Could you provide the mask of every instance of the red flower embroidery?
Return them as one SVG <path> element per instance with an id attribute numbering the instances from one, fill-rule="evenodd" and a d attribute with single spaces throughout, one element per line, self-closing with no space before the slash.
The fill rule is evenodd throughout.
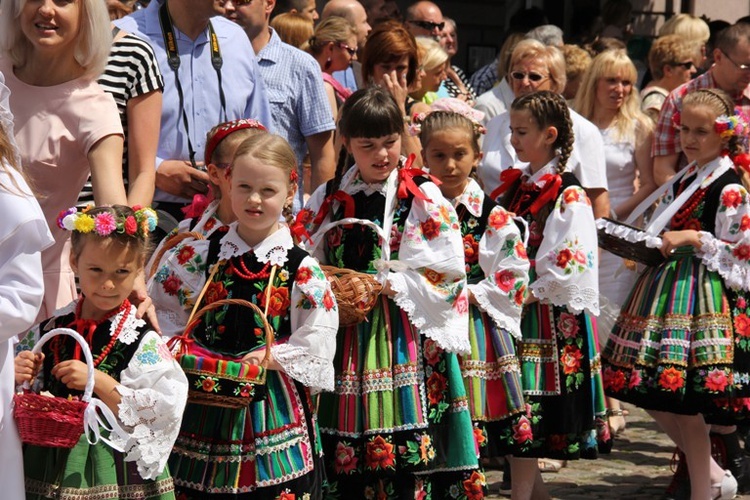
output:
<path id="1" fill-rule="evenodd" d="M 508 293 L 513 287 L 515 283 L 516 279 L 515 275 L 512 270 L 505 269 L 495 273 L 495 280 L 497 285 L 503 292 Z"/>
<path id="2" fill-rule="evenodd" d="M 561 313 L 559 318 L 557 322 L 557 327 L 565 338 L 575 338 L 579 331 L 578 321 L 575 315 L 568 313 Z"/>
<path id="3" fill-rule="evenodd" d="M 734 326 L 736 334 L 742 337 L 750 337 L 750 318 L 744 313 L 737 315 L 734 319 Z"/>
<path id="4" fill-rule="evenodd" d="M 347 474 L 356 469 L 358 460 L 355 454 L 353 447 L 347 445 L 341 442 L 338 442 L 336 447 L 334 468 L 335 468 L 337 474 Z"/>
<path id="5" fill-rule="evenodd" d="M 395 461 L 394 445 L 388 442 L 381 436 L 376 436 L 366 444 L 366 464 L 368 468 L 377 469 L 393 468 Z"/>
<path id="6" fill-rule="evenodd" d="M 183 282 L 174 274 L 170 274 L 170 276 L 163 282 L 162 286 L 165 293 L 171 296 L 173 296 L 177 294 Z"/>
<path id="7" fill-rule="evenodd" d="M 442 354 L 442 350 L 434 340 L 430 339 L 426 339 L 424 345 L 424 350 L 423 354 L 428 364 L 432 366 L 438 363 L 440 359 L 440 355 Z"/>
<path id="8" fill-rule="evenodd" d="M 566 345 L 563 350 L 560 360 L 563 366 L 564 372 L 567 375 L 573 374 L 579 371 L 580 367 L 580 361 L 583 357 L 583 355 L 578 347 L 574 345 Z"/>
<path id="9" fill-rule="evenodd" d="M 465 261 L 470 264 L 477 263 L 479 255 L 478 244 L 473 234 L 468 234 L 464 236 L 463 240 L 465 256 Z"/>
<path id="10" fill-rule="evenodd" d="M 508 214 L 505 210 L 493 210 L 490 215 L 488 221 L 491 228 L 495 230 L 498 230 L 506 226 L 510 218 Z"/>
<path id="11" fill-rule="evenodd" d="M 290 305 L 289 290 L 285 287 L 273 287 L 272 285 L 269 299 L 268 312 L 269 316 L 276 316 L 281 317 L 285 316 L 286 312 Z M 261 308 L 266 308 L 266 298 L 267 292 L 263 292 L 261 302 Z"/>
<path id="12" fill-rule="evenodd" d="M 323 305 L 326 311 L 330 311 L 334 308 L 336 304 L 333 296 L 330 290 L 328 289 L 327 289 L 323 297 Z"/>
<path id="13" fill-rule="evenodd" d="M 737 258 L 745 261 L 750 260 L 750 245 L 745 244 L 741 244 L 736 247 L 733 251 L 733 255 Z"/>
<path id="14" fill-rule="evenodd" d="M 482 429 L 478 427 L 474 427 L 473 430 L 474 439 L 477 447 L 481 447 L 486 441 L 486 438 Z"/>
<path id="15" fill-rule="evenodd" d="M 215 217 L 212 217 L 208 219 L 204 225 L 204 231 L 208 232 L 214 228 L 216 224 L 217 220 Z"/>
<path id="16" fill-rule="evenodd" d="M 728 208 L 735 208 L 739 206 L 742 200 L 742 197 L 739 191 L 740 190 L 732 189 L 723 193 L 721 201 L 724 206 Z"/>
<path id="17" fill-rule="evenodd" d="M 304 284 L 308 282 L 312 278 L 313 274 L 311 269 L 307 267 L 301 267 L 297 270 L 296 281 L 300 284 Z"/>
<path id="18" fill-rule="evenodd" d="M 431 404 L 437 404 L 443 400 L 443 393 L 447 388 L 447 381 L 445 377 L 434 370 L 432 374 L 427 380 L 426 384 L 428 391 L 428 399 Z"/>
<path id="19" fill-rule="evenodd" d="M 610 389 L 615 392 L 618 392 L 625 388 L 626 381 L 625 376 L 623 371 L 614 369 L 608 367 L 604 369 L 602 374 L 604 389 Z"/>
<path id="20" fill-rule="evenodd" d="M 743 216 L 740 223 L 740 231 L 745 231 L 749 229 L 750 229 L 750 215 L 743 215 Z"/>
<path id="21" fill-rule="evenodd" d="M 745 309 L 746 307 L 746 301 L 744 297 L 739 297 L 736 302 L 736 307 L 740 309 Z"/>
<path id="22" fill-rule="evenodd" d="M 706 389 L 712 391 L 723 392 L 729 383 L 728 377 L 724 371 L 717 368 L 708 373 L 705 384 Z"/>
<path id="23" fill-rule="evenodd" d="M 207 377 L 202 382 L 202 389 L 206 392 L 211 392 L 215 389 L 216 382 L 213 378 Z"/>
<path id="24" fill-rule="evenodd" d="M 577 202 L 581 199 L 580 198 L 579 192 L 575 189 L 567 189 L 564 193 L 564 194 L 563 198 L 565 203 L 569 204 L 570 203 Z"/>
<path id="25" fill-rule="evenodd" d="M 523 259 L 528 259 L 526 249 L 522 242 L 520 240 L 516 242 L 515 247 L 515 252 L 517 256 Z"/>
<path id="26" fill-rule="evenodd" d="M 683 373 L 673 367 L 669 367 L 662 372 L 659 377 L 658 383 L 662 388 L 667 389 L 671 391 L 676 391 L 684 386 L 684 380 Z"/>
<path id="27" fill-rule="evenodd" d="M 444 281 L 445 275 L 429 268 L 425 268 L 424 275 L 428 282 L 434 286 Z"/>
<path id="28" fill-rule="evenodd" d="M 191 259 L 195 255 L 195 251 L 193 247 L 185 245 L 181 247 L 177 254 L 177 260 L 180 265 L 183 265 Z"/>
<path id="29" fill-rule="evenodd" d="M 527 287 L 524 285 L 520 287 L 519 287 L 514 296 L 514 301 L 517 306 L 522 306 L 526 297 L 526 291 Z"/>
<path id="30" fill-rule="evenodd" d="M 568 249 L 563 249 L 558 253 L 556 261 L 557 266 L 563 269 L 567 267 L 568 263 L 573 259 L 573 253 Z"/>
<path id="31" fill-rule="evenodd" d="M 228 292 L 224 286 L 223 282 L 212 282 L 207 288 L 204 298 L 206 304 L 210 304 L 218 300 L 224 299 L 228 296 Z"/>
<path id="32" fill-rule="evenodd" d="M 428 219 L 420 224 L 421 229 L 424 236 L 427 240 L 432 240 L 438 236 L 440 232 L 440 223 L 433 219 Z"/>
<path id="33" fill-rule="evenodd" d="M 296 498 L 295 494 L 292 493 L 288 491 L 283 492 L 278 495 L 277 500 L 295 500 Z"/>
<path id="34" fill-rule="evenodd" d="M 469 306 L 468 297 L 465 289 L 455 300 L 453 304 L 453 309 L 457 314 L 462 315 L 468 313 L 468 304 Z"/>
<path id="35" fill-rule="evenodd" d="M 513 436 L 514 440 L 518 443 L 524 443 L 529 441 L 533 439 L 533 433 L 530 420 L 525 416 L 520 416 L 518 423 L 512 426 L 514 432 Z"/>
<path id="36" fill-rule="evenodd" d="M 640 370 L 633 370 L 631 374 L 630 379 L 628 384 L 628 388 L 631 389 L 637 386 L 641 383 L 642 379 L 640 374 Z"/>
<path id="37" fill-rule="evenodd" d="M 463 488 L 468 500 L 479 500 L 484 498 L 484 493 L 485 477 L 480 471 L 473 471 L 469 479 L 463 481 Z"/>

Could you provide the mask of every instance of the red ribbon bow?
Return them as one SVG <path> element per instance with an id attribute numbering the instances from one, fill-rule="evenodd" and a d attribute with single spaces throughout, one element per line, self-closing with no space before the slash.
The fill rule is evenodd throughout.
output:
<path id="1" fill-rule="evenodd" d="M 490 194 L 491 200 L 496 200 L 512 186 L 523 174 L 520 169 L 512 168 L 504 170 L 500 173 L 500 178 L 501 184 Z"/>
<path id="2" fill-rule="evenodd" d="M 555 173 L 556 174 L 546 174 L 541 177 L 538 182 L 543 183 L 540 189 L 540 194 L 530 207 L 530 212 L 535 216 L 541 208 L 547 203 L 556 199 L 562 184 L 562 179 L 560 175 Z"/>
<path id="3" fill-rule="evenodd" d="M 404 164 L 399 170 L 399 183 L 397 195 L 398 199 L 403 199 L 408 198 L 410 192 L 416 198 L 430 203 L 433 201 L 426 197 L 414 180 L 415 176 L 425 176 L 438 186 L 442 183 L 437 178 L 420 169 L 410 167 L 416 159 L 416 155 L 411 153 Z"/>
<path id="4" fill-rule="evenodd" d="M 332 201 L 337 201 L 344 206 L 344 217 L 347 218 L 354 217 L 355 213 L 355 207 L 353 198 L 350 195 L 343 191 L 339 190 L 326 198 L 322 204 L 316 217 L 313 222 L 316 225 L 320 225 L 330 210 Z"/>

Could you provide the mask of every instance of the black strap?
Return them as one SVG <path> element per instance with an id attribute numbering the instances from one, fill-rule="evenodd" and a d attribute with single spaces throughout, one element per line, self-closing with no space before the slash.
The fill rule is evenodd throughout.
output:
<path id="1" fill-rule="evenodd" d="M 184 104 L 184 95 L 179 76 L 180 59 L 172 21 L 165 1 L 160 8 L 159 17 L 168 63 L 175 75 L 175 80 L 184 127 L 186 135 L 190 162 L 193 167 L 197 168 L 195 157 L 196 153 L 193 147 L 189 131 L 189 124 Z M 217 73 L 221 110 L 223 114 L 221 121 L 226 121 L 227 117 L 225 95 L 223 90 L 221 68 L 223 63 L 218 38 L 209 20 L 208 26 L 212 65 Z"/>

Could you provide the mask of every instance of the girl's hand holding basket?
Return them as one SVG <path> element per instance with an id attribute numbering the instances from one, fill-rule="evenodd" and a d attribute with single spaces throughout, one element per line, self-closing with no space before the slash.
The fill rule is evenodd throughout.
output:
<path id="1" fill-rule="evenodd" d="M 70 389 L 82 391 L 85 389 L 88 378 L 89 369 L 86 364 L 79 360 L 71 359 L 59 363 L 52 368 L 51 374 Z M 96 391 L 96 379 L 94 389 Z"/>
<path id="2" fill-rule="evenodd" d="M 17 355 L 14 361 L 15 381 L 16 385 L 20 385 L 27 382 L 30 383 L 35 379 L 42 366 L 44 355 L 43 353 L 33 353 L 30 351 L 23 351 Z"/>

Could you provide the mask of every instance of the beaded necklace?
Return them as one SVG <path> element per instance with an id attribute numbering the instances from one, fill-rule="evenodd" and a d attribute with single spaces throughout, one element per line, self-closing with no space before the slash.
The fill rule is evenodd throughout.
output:
<path id="1" fill-rule="evenodd" d="M 93 364 L 96 368 L 106 358 L 117 341 L 120 334 L 129 316 L 131 305 L 127 299 L 123 302 L 119 308 L 112 311 L 99 321 L 81 319 L 81 310 L 84 299 L 83 296 L 76 306 L 75 320 L 68 325 L 74 327 L 86 340 L 90 347 L 92 346 L 94 332 L 103 322 L 108 320 L 118 314 L 123 313 L 109 342 L 94 360 Z M 54 356 L 54 361 L 55 365 L 60 364 L 60 353 L 62 337 L 59 337 L 53 340 L 51 348 Z M 81 346 L 76 343 L 76 345 L 73 355 L 73 359 L 81 360 Z"/>
<path id="2" fill-rule="evenodd" d="M 703 200 L 707 191 L 707 187 L 701 187 L 695 191 L 673 216 L 671 222 L 671 228 L 682 228 L 687 221 L 692 217 L 694 211 Z M 677 194 L 678 197 L 688 183 L 681 184 L 681 186 Z"/>
<path id="3" fill-rule="evenodd" d="M 240 256 L 230 261 L 230 267 L 235 274 L 246 280 L 264 279 L 269 277 L 270 261 L 266 263 L 260 271 L 256 273 L 250 271 L 246 265 L 242 256 Z M 239 267 L 235 264 L 236 261 L 238 263 Z"/>

